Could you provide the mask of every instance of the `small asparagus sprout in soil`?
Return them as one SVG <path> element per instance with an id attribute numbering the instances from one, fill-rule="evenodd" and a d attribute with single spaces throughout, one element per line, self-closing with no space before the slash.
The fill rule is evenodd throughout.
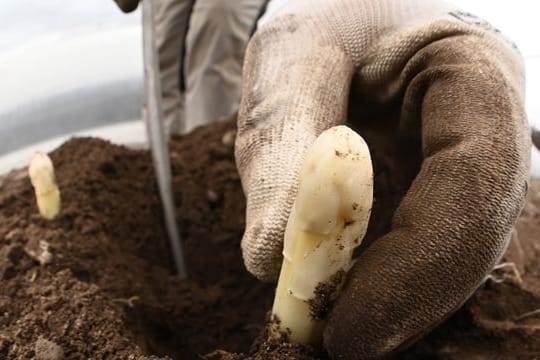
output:
<path id="1" fill-rule="evenodd" d="M 336 297 L 347 272 L 353 265 L 353 251 L 359 244 L 366 232 L 373 199 L 373 172 L 370 154 L 367 145 L 361 137 L 346 126 L 337 126 L 323 132 L 308 150 L 300 174 L 298 192 L 286 227 L 284 240 L 283 261 L 272 312 L 274 321 L 270 327 L 270 337 L 281 338 L 284 333 L 289 341 L 317 346 L 321 344 L 325 312 Z"/>
<path id="2" fill-rule="evenodd" d="M 31 182 L 34 188 L 37 203 L 40 214 L 47 219 L 52 219 L 56 217 L 60 211 L 61 202 L 60 199 L 60 193 L 56 183 L 54 169 L 51 159 L 49 158 L 47 154 L 40 152 L 36 152 L 31 160 L 28 171 Z"/>

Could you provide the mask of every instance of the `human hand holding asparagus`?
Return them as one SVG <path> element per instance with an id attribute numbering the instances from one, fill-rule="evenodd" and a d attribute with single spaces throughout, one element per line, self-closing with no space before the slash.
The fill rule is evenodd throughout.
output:
<path id="1" fill-rule="evenodd" d="M 386 142 L 373 159 L 407 159 L 407 179 L 398 190 L 401 198 L 390 225 L 382 237 L 371 239 L 346 276 L 342 289 L 329 314 L 323 333 L 324 346 L 332 357 L 342 359 L 379 358 L 399 350 L 426 333 L 459 307 L 479 286 L 503 253 L 526 195 L 530 146 L 530 136 L 524 111 L 523 65 L 512 44 L 486 23 L 442 1 L 408 0 L 357 1 L 353 0 L 298 0 L 280 8 L 255 34 L 248 47 L 244 64 L 242 100 L 239 113 L 236 159 L 247 201 L 245 233 L 241 244 L 246 268 L 261 280 L 274 281 L 281 270 L 284 232 L 299 191 L 301 169 L 309 147 L 321 132 L 348 120 L 349 100 L 358 115 L 353 119 L 355 127 L 364 126 L 363 137 Z M 405 177 L 387 168 L 385 177 Z M 331 207 L 326 203 L 313 207 L 313 212 Z"/>

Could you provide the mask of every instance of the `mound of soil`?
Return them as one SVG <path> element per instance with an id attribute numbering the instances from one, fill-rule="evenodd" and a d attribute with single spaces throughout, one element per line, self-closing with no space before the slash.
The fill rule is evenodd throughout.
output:
<path id="1" fill-rule="evenodd" d="M 245 202 L 233 158 L 234 124 L 230 122 L 199 129 L 187 137 L 174 138 L 171 142 L 175 197 L 190 279 L 181 279 L 175 275 L 164 228 L 160 204 L 149 153 L 114 145 L 98 139 L 84 138 L 70 140 L 52 153 L 62 197 L 63 212 L 56 220 L 46 221 L 38 215 L 31 186 L 25 170 L 15 171 L 0 179 L 0 359 L 248 359 L 317 359 L 325 356 L 305 348 L 256 340 L 264 330 L 265 319 L 273 297 L 273 287 L 259 282 L 249 275 L 243 267 L 239 246 L 244 226 Z M 498 270 L 459 312 L 399 358 L 483 359 L 488 358 L 533 358 L 540 353 L 540 314 L 533 312 L 540 307 L 540 243 L 540 183 L 532 182 L 530 189 L 530 200 L 516 227 L 516 234 L 504 261 L 519 264 L 515 272 L 510 265 Z M 369 234 L 372 239 L 387 230 L 391 214 L 406 187 L 392 185 L 396 170 L 374 149 L 377 202 Z"/>

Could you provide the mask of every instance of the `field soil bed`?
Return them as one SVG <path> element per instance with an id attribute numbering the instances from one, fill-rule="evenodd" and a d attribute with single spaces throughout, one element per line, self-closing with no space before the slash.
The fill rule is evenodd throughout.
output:
<path id="1" fill-rule="evenodd" d="M 188 136 L 171 139 L 171 146 L 177 219 L 181 227 L 189 272 L 188 280 L 175 276 L 150 156 L 147 151 L 130 149 L 91 138 L 71 139 L 51 154 L 56 170 L 63 206 L 60 216 L 52 221 L 42 220 L 37 211 L 32 188 L 25 169 L 14 171 L 0 179 L 0 359 L 264 359 L 318 359 L 326 356 L 304 348 L 261 341 L 266 317 L 273 298 L 273 286 L 259 282 L 247 273 L 243 267 L 239 245 L 244 226 L 245 201 L 235 166 L 233 152 L 235 128 L 231 121 L 196 130 Z M 495 272 L 464 307 L 425 338 L 403 353 L 398 358 L 483 359 L 531 359 L 540 357 L 540 314 L 533 312 L 540 308 L 540 183 L 533 180 L 529 189 L 529 201 L 517 223 L 514 238 L 503 261 L 515 263 Z M 376 203 L 366 244 L 386 231 L 393 211 L 410 180 L 394 183 L 403 172 L 380 154 L 374 145 Z"/>

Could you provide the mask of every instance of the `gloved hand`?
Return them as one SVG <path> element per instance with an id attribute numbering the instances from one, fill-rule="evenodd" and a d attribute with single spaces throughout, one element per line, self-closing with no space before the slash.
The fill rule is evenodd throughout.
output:
<path id="1" fill-rule="evenodd" d="M 137 8 L 139 1 L 140 0 L 114 0 L 117 5 L 123 12 L 128 13 L 133 11 Z"/>
<path id="2" fill-rule="evenodd" d="M 391 180 L 412 174 L 404 189 L 408 189 L 394 214 L 389 231 L 371 242 L 359 256 L 330 315 L 324 335 L 325 346 L 334 358 L 352 359 L 377 357 L 392 352 L 428 331 L 460 306 L 477 288 L 504 251 L 527 190 L 530 137 L 524 109 L 524 79 L 522 62 L 515 47 L 487 23 L 442 2 L 430 0 L 307 0 L 289 2 L 255 33 L 248 47 L 244 65 L 243 96 L 239 112 L 236 159 L 247 201 L 246 230 L 241 244 L 246 268 L 261 280 L 275 281 L 280 267 L 283 233 L 297 189 L 298 174 L 306 149 L 324 129 L 346 122 L 348 106 L 357 110 L 356 122 L 370 147 L 377 150 L 375 158 L 387 159 L 401 170 L 385 176 Z M 377 174 L 387 170 L 375 167 L 377 200 Z"/>

